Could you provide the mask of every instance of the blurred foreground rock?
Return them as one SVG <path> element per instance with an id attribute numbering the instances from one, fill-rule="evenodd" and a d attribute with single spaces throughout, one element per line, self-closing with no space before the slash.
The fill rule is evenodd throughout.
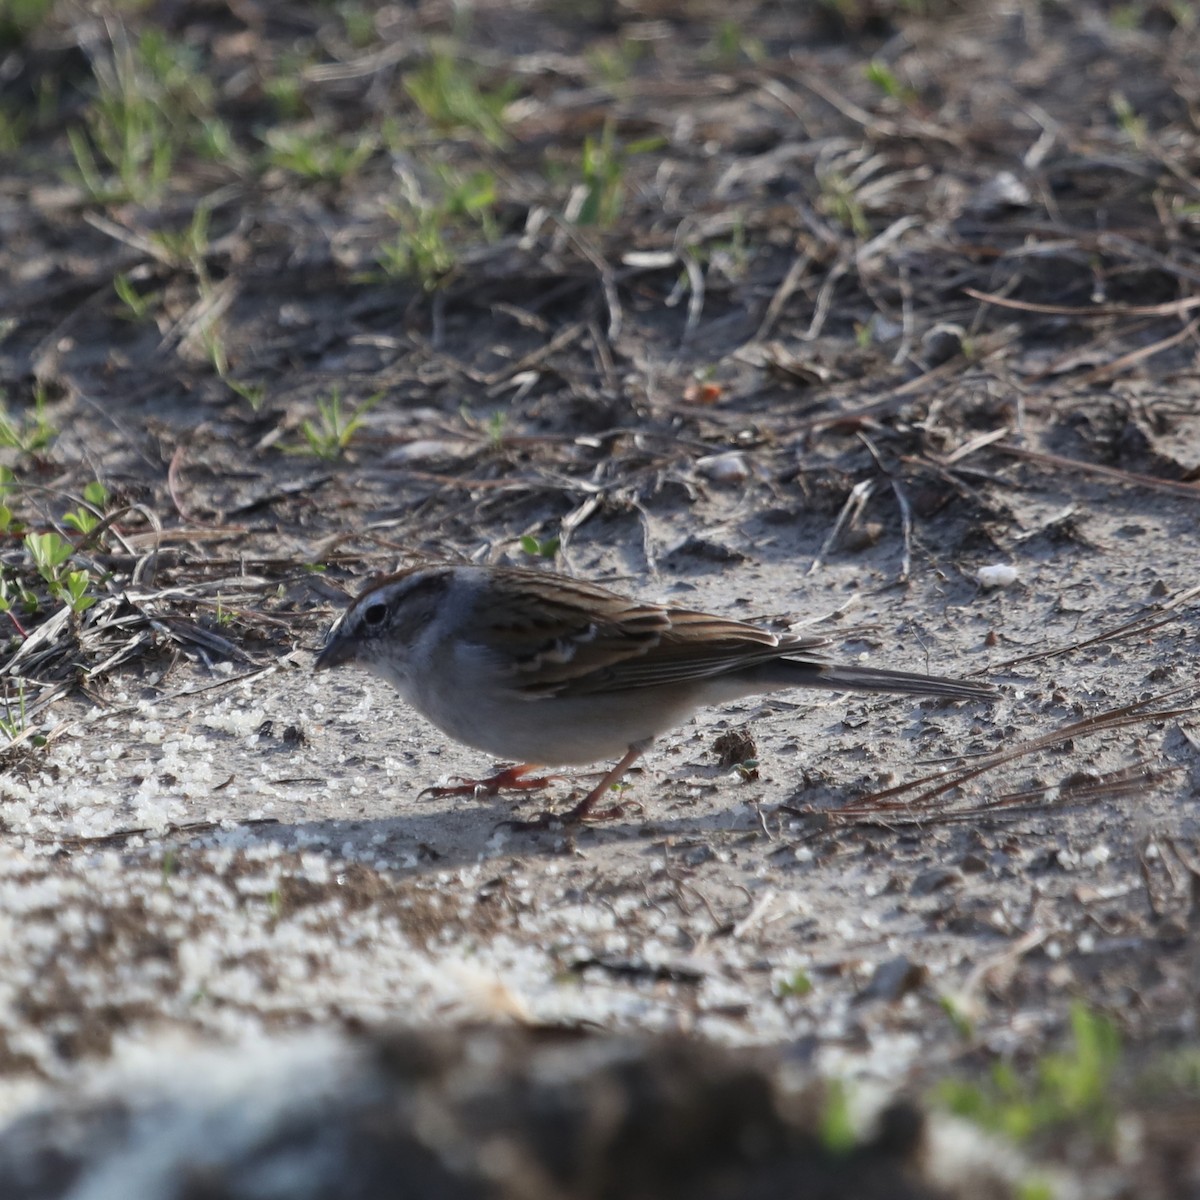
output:
<path id="1" fill-rule="evenodd" d="M 477 1029 L 435 1033 L 398 1032 L 347 1037 L 325 1033 L 273 1040 L 234 1050 L 182 1051 L 106 1076 L 89 1088 L 54 1099 L 0 1131 L 0 1195 L 9 1200 L 388 1200 L 392 1198 L 542 1200 L 670 1198 L 737 1200 L 933 1197 L 951 1194 L 927 1181 L 924 1119 L 905 1103 L 885 1107 L 856 1146 L 842 1150 L 822 1128 L 830 1107 L 820 1085 L 786 1088 L 764 1054 L 735 1054 L 685 1040 L 633 1040 L 513 1030 Z M 1007 1191 L 974 1178 L 973 1200 Z"/>

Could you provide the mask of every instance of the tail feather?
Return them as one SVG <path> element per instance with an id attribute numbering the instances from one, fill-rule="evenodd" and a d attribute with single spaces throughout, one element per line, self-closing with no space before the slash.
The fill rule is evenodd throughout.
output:
<path id="1" fill-rule="evenodd" d="M 763 667 L 772 680 L 781 686 L 808 687 L 836 690 L 916 695 L 960 699 L 994 700 L 1001 693 L 992 685 L 902 671 L 870 668 L 800 659 L 780 659 Z"/>

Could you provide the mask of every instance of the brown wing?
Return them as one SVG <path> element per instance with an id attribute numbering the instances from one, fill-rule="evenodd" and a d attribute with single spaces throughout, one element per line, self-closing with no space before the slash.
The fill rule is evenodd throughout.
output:
<path id="1" fill-rule="evenodd" d="M 532 698 L 647 687 L 722 674 L 726 671 L 825 644 L 822 639 L 773 634 L 756 626 L 702 613 L 635 601 L 593 584 L 539 572 L 514 569 L 494 572 L 488 610 L 479 614 L 482 633 L 478 640 L 514 664 L 515 685 Z"/>
<path id="2" fill-rule="evenodd" d="M 582 694 L 598 690 L 650 687 L 712 677 L 787 655 L 803 653 L 819 660 L 814 652 L 827 644 L 825 639 L 788 634 L 776 634 L 753 625 L 694 611 L 670 608 L 665 611 L 671 625 L 654 647 L 638 658 L 624 660 L 572 682 L 566 690 L 571 694 Z"/>

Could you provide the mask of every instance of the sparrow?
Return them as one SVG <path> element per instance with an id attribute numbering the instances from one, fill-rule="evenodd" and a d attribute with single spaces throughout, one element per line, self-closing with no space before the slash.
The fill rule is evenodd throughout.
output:
<path id="1" fill-rule="evenodd" d="M 578 805 L 556 818 L 546 816 L 528 826 L 607 819 L 620 814 L 620 806 L 598 807 L 600 801 L 659 735 L 682 723 L 699 708 L 794 688 L 906 694 L 956 700 L 992 700 L 999 694 L 992 685 L 916 673 L 829 662 L 821 653 L 828 639 L 766 629 L 754 624 L 671 605 L 635 600 L 599 585 L 548 571 L 501 566 L 425 563 L 369 582 L 331 628 L 313 669 L 355 665 L 387 680 L 418 713 L 454 740 L 518 764 L 474 785 L 430 790 L 440 794 L 544 786 L 547 778 L 528 778 L 537 765 L 573 765 L 618 760 Z"/>

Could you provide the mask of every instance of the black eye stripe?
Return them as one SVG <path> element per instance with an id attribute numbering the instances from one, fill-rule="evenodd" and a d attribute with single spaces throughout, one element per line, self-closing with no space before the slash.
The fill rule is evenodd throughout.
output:
<path id="1" fill-rule="evenodd" d="M 409 636 L 429 621 L 448 591 L 450 580 L 445 572 L 431 573 L 422 571 L 381 578 L 363 591 L 354 602 L 354 629 L 360 635 L 373 636 L 387 633 L 402 637 Z"/>

